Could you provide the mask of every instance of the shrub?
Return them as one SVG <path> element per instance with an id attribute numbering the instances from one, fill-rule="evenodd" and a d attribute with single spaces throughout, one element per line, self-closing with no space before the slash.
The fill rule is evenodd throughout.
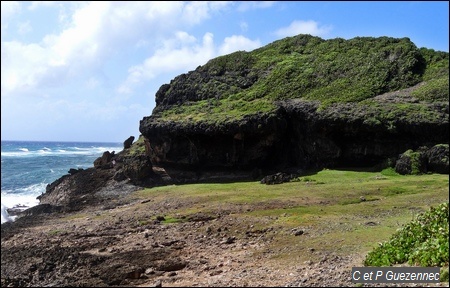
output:
<path id="1" fill-rule="evenodd" d="M 382 243 L 375 249 L 368 253 L 364 261 L 364 266 L 390 266 L 396 264 L 407 263 L 411 265 L 428 267 L 433 266 L 439 266 L 441 267 L 449 265 L 449 219 L 449 203 L 443 203 L 436 207 L 431 207 L 430 210 L 417 216 L 417 218 L 399 230 L 391 237 L 389 241 Z"/>

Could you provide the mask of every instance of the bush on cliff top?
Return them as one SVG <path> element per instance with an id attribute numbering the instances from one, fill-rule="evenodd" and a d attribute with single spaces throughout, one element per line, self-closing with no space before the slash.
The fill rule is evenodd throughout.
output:
<path id="1" fill-rule="evenodd" d="M 423 101 L 449 100 L 448 74 L 449 66 L 449 54 L 425 48 L 418 49 L 408 38 L 372 37 L 358 37 L 348 40 L 339 38 L 326 40 L 308 35 L 299 35 L 279 40 L 250 52 L 240 51 L 212 59 L 206 64 L 186 74 L 182 74 L 160 88 L 156 96 L 157 106 L 154 111 L 155 117 L 162 116 L 170 120 L 182 120 L 190 117 L 195 120 L 219 119 L 223 121 L 240 119 L 246 115 L 273 111 L 276 107 L 274 102 L 278 100 L 300 98 L 308 100 L 319 100 L 324 105 L 341 102 L 358 102 L 385 93 L 407 88 L 423 82 L 420 88 L 411 95 Z"/>

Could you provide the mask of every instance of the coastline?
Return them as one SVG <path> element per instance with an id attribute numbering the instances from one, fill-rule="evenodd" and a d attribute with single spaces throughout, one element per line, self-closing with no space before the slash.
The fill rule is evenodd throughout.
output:
<path id="1" fill-rule="evenodd" d="M 123 144 L 118 142 L 62 141 L 34 141 L 30 140 L 24 141 L 2 140 L 2 222 L 11 221 L 22 211 L 39 204 L 37 197 L 45 193 L 47 185 L 51 182 L 68 173 L 69 168 L 87 168 L 93 166 L 92 162 L 106 150 L 122 150 Z"/>
<path id="2" fill-rule="evenodd" d="M 156 286 L 190 287 L 195 286 L 283 286 L 293 287 L 306 286 L 352 286 L 350 275 L 351 267 L 360 267 L 365 254 L 360 241 L 353 241 L 360 230 L 368 232 L 386 228 L 393 232 L 398 226 L 393 221 L 401 215 L 407 221 L 413 207 L 418 214 L 428 205 L 448 200 L 448 183 L 444 184 L 446 175 L 429 175 L 424 177 L 400 177 L 393 180 L 417 183 L 434 181 L 432 186 L 418 193 L 390 196 L 389 200 L 366 201 L 347 206 L 339 203 L 335 196 L 323 201 L 317 194 L 326 193 L 327 183 L 319 185 L 312 182 L 287 183 L 279 185 L 265 185 L 255 182 L 214 184 L 171 185 L 147 189 L 124 182 L 118 186 L 112 186 L 97 193 L 94 201 L 76 211 L 49 211 L 19 218 L 13 223 L 2 224 L 2 286 L 109 286 L 147 287 Z M 375 179 L 376 173 L 352 173 L 353 177 L 365 177 L 370 185 L 383 183 L 383 179 Z M 383 286 L 406 287 L 422 286 L 403 283 L 392 285 L 368 284 L 363 286 L 385 287 Z M 303 214 L 295 214 L 305 210 L 320 213 L 305 222 Z M 379 217 L 368 219 L 358 214 L 378 210 Z M 361 182 L 356 178 L 351 181 L 342 180 L 346 186 Z M 447 287 L 449 283 L 436 283 L 427 286 Z M 293 219 L 298 219 L 303 226 L 292 226 Z M 346 209 L 347 213 L 335 214 L 334 209 Z M 240 199 L 251 195 L 256 192 L 259 197 Z M 339 171 L 322 171 L 342 175 Z M 397 203 L 394 210 L 388 203 Z M 382 223 L 371 226 L 365 222 Z M 125 187 L 129 187 L 128 193 L 123 193 Z M 311 221 L 320 216 L 321 221 Z M 352 238 L 340 243 L 345 237 Z M 336 233 L 342 235 L 334 239 Z"/>

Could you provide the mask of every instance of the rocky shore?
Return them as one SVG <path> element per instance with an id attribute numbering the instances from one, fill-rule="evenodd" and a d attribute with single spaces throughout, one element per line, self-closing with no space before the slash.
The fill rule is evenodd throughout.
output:
<path id="1" fill-rule="evenodd" d="M 304 230 L 294 230 L 275 224 L 263 229 L 257 228 L 259 223 L 243 223 L 242 217 L 237 217 L 236 213 L 249 212 L 260 209 L 285 209 L 292 204 L 275 200 L 262 207 L 260 202 L 250 203 L 244 206 L 224 202 L 220 207 L 211 207 L 208 213 L 196 213 L 176 216 L 181 220 L 172 224 L 166 215 L 173 215 L 174 210 L 196 206 L 195 200 L 180 197 L 142 198 L 138 193 L 145 187 L 152 187 L 188 183 L 227 182 L 261 179 L 259 186 L 288 182 L 303 170 L 284 171 L 260 178 L 262 171 L 202 170 L 192 171 L 171 166 L 154 166 L 150 159 L 148 143 L 144 136 L 128 146 L 125 142 L 123 151 L 116 153 L 107 151 L 94 162 L 94 167 L 86 169 L 70 169 L 67 174 L 48 185 L 45 193 L 39 197 L 40 204 L 24 211 L 17 211 L 18 219 L 1 225 L 1 287 L 32 287 L 71 286 L 90 287 L 123 286 L 143 287 L 154 286 L 258 286 L 321 287 L 352 286 L 350 272 L 352 267 L 362 267 L 364 254 L 336 254 L 311 247 L 295 260 L 278 259 L 279 253 L 285 253 L 291 248 L 281 245 L 274 249 L 273 241 L 281 235 L 288 237 L 304 235 Z M 393 162 L 401 174 L 410 174 L 414 166 L 426 171 L 448 173 L 448 145 L 444 144 L 405 153 Z M 365 284 L 362 286 L 422 286 L 408 284 Z M 448 286 L 447 282 L 426 286 Z M 302 205 L 313 205 L 318 203 L 305 201 Z M 305 254 L 311 259 L 305 261 Z"/>
<path id="2" fill-rule="evenodd" d="M 178 215 L 184 221 L 171 224 L 165 219 L 175 208 L 195 206 L 193 200 L 186 198 L 139 198 L 125 182 L 105 187 L 86 205 L 77 207 L 77 211 L 41 211 L 35 214 L 30 212 L 13 223 L 5 223 L 1 225 L 2 248 L 1 287 L 96 287 L 119 286 L 148 287 L 167 286 L 180 287 L 209 286 L 213 287 L 238 286 L 337 287 L 354 286 L 350 277 L 351 267 L 362 267 L 363 254 L 340 255 L 311 248 L 303 252 L 315 260 L 299 261 L 277 259 L 276 255 L 289 250 L 289 246 L 273 249 L 274 236 L 297 237 L 306 237 L 315 231 L 287 229 L 274 223 L 267 229 L 257 228 L 260 223 L 242 223 L 242 218 L 234 215 L 242 210 L 249 211 L 260 208 L 258 203 L 244 207 L 225 203 L 218 209 L 211 208 L 210 213 L 195 213 L 188 216 Z M 413 284 L 369 285 L 363 286 L 423 286 Z M 282 207 L 287 204 L 273 202 L 271 208 Z M 426 285 L 448 287 L 448 283 Z"/>

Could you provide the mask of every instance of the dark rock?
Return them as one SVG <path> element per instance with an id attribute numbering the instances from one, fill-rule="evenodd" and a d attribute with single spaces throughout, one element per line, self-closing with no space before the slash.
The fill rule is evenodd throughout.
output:
<path id="1" fill-rule="evenodd" d="M 124 144 L 124 149 L 126 149 L 130 148 L 135 138 L 134 136 L 130 136 L 129 138 L 124 141 L 123 146 Z"/>
<path id="2" fill-rule="evenodd" d="M 113 179 L 117 181 L 122 181 L 128 179 L 128 178 L 125 174 L 123 170 L 120 170 L 118 171 L 114 174 Z"/>
<path id="3" fill-rule="evenodd" d="M 219 275 L 224 271 L 220 270 L 215 270 L 209 273 L 211 274 L 208 275 L 212 276 L 216 276 Z"/>
<path id="4" fill-rule="evenodd" d="M 295 175 L 280 172 L 275 174 L 266 176 L 259 182 L 262 184 L 270 185 L 275 184 L 279 184 L 283 183 L 288 182 L 296 177 Z"/>
<path id="5" fill-rule="evenodd" d="M 133 271 L 132 271 L 126 274 L 125 278 L 132 279 L 138 279 L 140 278 L 142 273 L 143 273 L 143 270 L 142 269 L 138 269 Z"/>
<path id="6" fill-rule="evenodd" d="M 76 169 L 72 168 L 70 169 L 69 169 L 68 173 L 72 175 L 79 172 L 83 170 L 83 168 L 80 168 Z"/>
<path id="7" fill-rule="evenodd" d="M 11 208 L 7 208 L 6 210 L 8 214 L 8 215 L 12 216 L 16 216 L 22 214 L 20 213 L 27 209 L 30 207 L 23 205 L 17 205 Z"/>
<path id="8" fill-rule="evenodd" d="M 156 268 L 156 270 L 161 271 L 169 272 L 176 271 L 184 269 L 187 265 L 187 262 L 182 260 L 178 258 L 172 258 L 174 259 L 169 259 L 159 264 Z"/>
<path id="9" fill-rule="evenodd" d="M 108 151 L 105 151 L 101 157 L 97 158 L 94 162 L 94 166 L 95 168 L 108 169 L 113 168 L 113 165 L 111 161 L 115 155 L 115 154 L 114 150 L 112 153 Z"/>
<path id="10" fill-rule="evenodd" d="M 18 212 L 18 216 L 32 216 L 42 214 L 48 214 L 62 211 L 62 208 L 64 207 L 47 204 L 40 204 L 35 206 L 34 206 L 23 211 L 19 213 Z"/>
<path id="11" fill-rule="evenodd" d="M 84 195 L 91 195 L 96 191 L 104 187 L 106 183 L 113 175 L 111 170 L 108 170 L 89 168 L 72 175 L 66 175 L 47 185 L 45 193 L 39 197 L 40 203 L 43 204 L 49 204 L 59 206 L 65 206 L 72 202 L 75 206 L 80 204 L 76 202 L 84 202 L 80 198 Z M 84 201 L 88 201 L 88 198 L 84 197 Z"/>
<path id="12" fill-rule="evenodd" d="M 293 167 L 303 170 L 329 168 L 341 166 L 354 167 L 373 167 L 410 149 L 417 149 L 422 146 L 431 147 L 439 143 L 447 143 L 449 131 L 447 110 L 430 104 L 423 104 L 424 108 L 439 115 L 434 122 L 411 122 L 400 117 L 395 124 L 395 129 L 388 129 L 389 125 L 374 125 L 366 119 L 390 109 L 392 104 L 380 102 L 378 108 L 352 103 L 334 104 L 325 109 L 319 110 L 319 103 L 297 99 L 278 102 L 278 110 L 270 114 L 262 113 L 246 117 L 241 120 L 224 123 L 206 125 L 205 123 L 160 121 L 157 115 L 143 118 L 140 123 L 140 131 L 150 141 L 150 159 L 155 166 L 163 167 L 178 172 L 169 175 L 176 181 L 196 181 L 192 175 L 183 175 L 182 171 L 195 171 L 202 182 L 208 180 L 201 175 L 215 172 L 232 174 L 228 171 L 245 175 L 247 180 L 254 180 L 254 170 L 267 175 Z M 398 165 L 408 174 L 408 160 L 404 159 L 405 163 Z"/>
<path id="13" fill-rule="evenodd" d="M 131 179 L 132 181 L 136 183 L 144 181 L 154 175 L 152 168 L 152 164 L 147 156 L 143 155 L 138 155 L 134 156 L 130 156 L 119 158 L 123 164 L 121 166 L 122 171 L 123 175 L 116 175 L 119 180 L 124 176 Z"/>
<path id="14" fill-rule="evenodd" d="M 426 153 L 426 147 L 414 151 L 410 149 L 404 152 L 397 161 L 395 167 L 395 171 L 400 174 L 403 175 L 417 174 L 426 173 L 427 169 L 426 170 L 426 165 L 427 161 L 425 151 Z"/>
<path id="15" fill-rule="evenodd" d="M 438 144 L 440 145 L 436 145 L 431 148 L 426 152 L 426 156 L 428 160 L 427 163 L 428 170 L 434 172 L 444 174 L 449 174 L 449 145 L 447 144 Z"/>
<path id="16" fill-rule="evenodd" d="M 232 236 L 231 237 L 227 237 L 222 243 L 227 244 L 233 244 L 235 242 L 236 238 L 237 237 Z"/>

